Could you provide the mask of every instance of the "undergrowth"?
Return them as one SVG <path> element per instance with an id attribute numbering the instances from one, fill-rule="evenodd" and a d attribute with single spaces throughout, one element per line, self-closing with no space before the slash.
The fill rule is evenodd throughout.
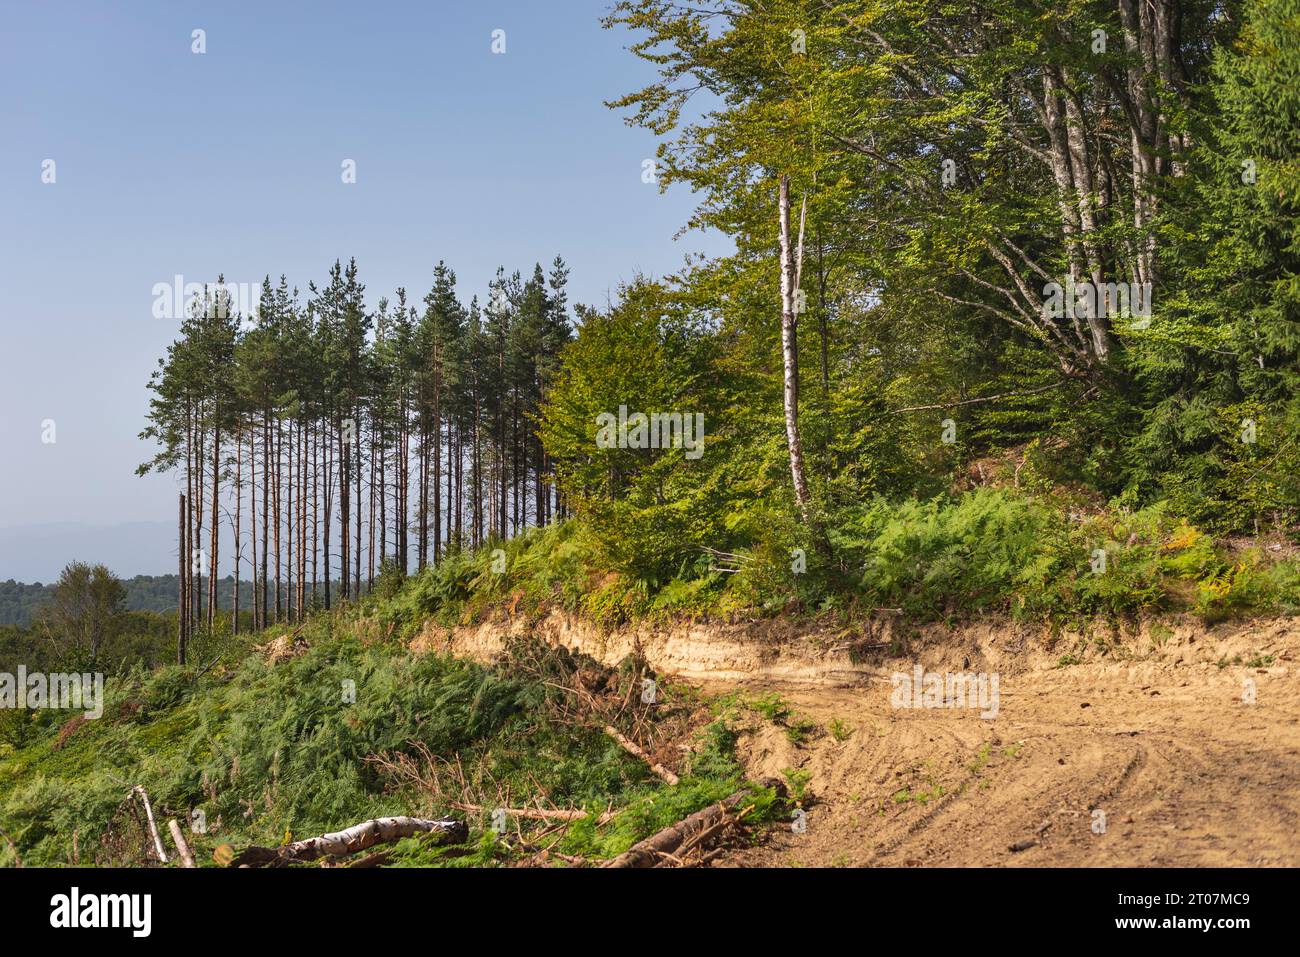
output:
<path id="1" fill-rule="evenodd" d="M 603 696 L 621 695 L 638 680 L 639 670 L 606 670 L 587 659 L 524 642 L 492 667 L 435 655 L 412 655 L 395 641 L 364 643 L 333 621 L 328 638 L 321 622 L 313 619 L 305 651 L 275 663 L 258 654 L 203 675 L 175 666 L 108 679 L 104 717 L 86 722 L 57 711 L 9 711 L 0 727 L 0 863 L 34 865 L 147 863 L 143 838 L 126 797 L 131 787 L 143 784 L 159 818 L 189 822 L 201 814 L 206 832 L 188 835 L 198 857 L 209 865 L 220 845 L 260 844 L 274 846 L 394 813 L 467 818 L 473 831 L 468 848 L 440 849 L 417 837 L 398 844 L 389 863 L 456 866 L 509 862 L 523 854 L 536 821 L 501 836 L 491 831 L 486 814 L 466 813 L 455 804 L 545 806 L 619 812 L 610 822 L 575 821 L 561 835 L 563 853 L 591 858 L 614 855 L 650 832 L 739 788 L 743 778 L 724 731 L 704 729 L 679 787 L 669 788 L 586 717 L 575 688 L 598 688 Z M 693 708 L 664 706 L 662 722 L 650 708 L 635 717 L 641 732 L 693 736 Z M 394 774 L 402 766 L 437 765 L 433 774 Z M 765 809 L 775 797 L 759 789 L 756 800 Z"/>
<path id="2" fill-rule="evenodd" d="M 649 581 L 617 567 L 594 533 L 575 519 L 472 552 L 463 550 L 364 604 L 385 629 L 409 638 L 428 618 L 447 626 L 474 622 L 503 607 L 515 614 L 534 615 L 558 607 L 605 626 L 692 615 L 757 616 L 893 607 L 920 621 L 987 613 L 1056 621 L 1094 616 L 1166 611 L 1191 612 L 1210 620 L 1249 614 L 1292 614 L 1300 609 L 1300 562 L 1272 554 L 1265 543 L 1233 548 L 1177 516 L 1163 503 L 1136 511 L 1079 501 L 1051 490 L 1035 494 L 1003 488 L 978 488 L 963 494 L 897 502 L 879 498 L 839 512 L 827 523 L 834 563 L 826 564 L 798 530 L 773 526 L 763 538 L 699 553 L 666 581 Z"/>

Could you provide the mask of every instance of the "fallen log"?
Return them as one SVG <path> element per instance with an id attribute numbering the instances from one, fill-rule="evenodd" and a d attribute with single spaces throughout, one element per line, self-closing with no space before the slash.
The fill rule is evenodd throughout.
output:
<path id="1" fill-rule="evenodd" d="M 726 823 L 729 815 L 750 793 L 748 789 L 742 789 L 721 801 L 694 813 L 674 824 L 639 842 L 621 854 L 601 866 L 615 868 L 652 867 L 658 866 L 663 858 L 678 861 L 674 853 L 688 843 L 691 848 L 700 847 L 709 837 L 716 837 Z"/>
<path id="2" fill-rule="evenodd" d="M 637 757 L 647 764 L 654 773 L 670 785 L 676 785 L 680 782 L 678 776 L 668 769 L 653 760 L 653 758 L 635 743 L 623 735 L 612 726 L 605 726 L 604 731 L 631 754 Z"/>
<path id="3" fill-rule="evenodd" d="M 347 866 L 351 868 L 365 868 L 380 867 L 387 863 L 391 858 L 391 851 L 386 849 L 368 855 L 353 862 Z"/>
<path id="4" fill-rule="evenodd" d="M 435 820 L 398 816 L 370 820 L 343 830 L 273 848 L 252 845 L 246 848 L 232 859 L 230 866 L 237 867 L 244 866 L 281 865 L 315 860 L 321 857 L 344 857 L 381 843 L 389 843 L 421 833 L 435 834 L 438 844 L 454 844 L 464 842 L 468 837 L 468 826 L 463 822 L 451 818 Z"/>
<path id="5" fill-rule="evenodd" d="M 455 802 L 448 806 L 471 813 L 483 813 L 500 811 L 509 816 L 529 820 L 554 821 L 573 821 L 587 818 L 590 814 L 584 810 L 494 807 Z M 603 825 L 616 816 L 611 812 L 606 811 L 598 816 L 597 825 Z"/>
<path id="6" fill-rule="evenodd" d="M 137 785 L 132 790 L 141 800 L 146 815 L 148 827 L 159 862 L 166 864 L 168 860 L 160 834 L 158 830 L 149 798 L 143 786 Z"/>
<path id="7" fill-rule="evenodd" d="M 176 819 L 172 818 L 168 822 L 168 827 L 179 855 L 185 868 L 196 868 L 196 863 L 188 844 Z"/>

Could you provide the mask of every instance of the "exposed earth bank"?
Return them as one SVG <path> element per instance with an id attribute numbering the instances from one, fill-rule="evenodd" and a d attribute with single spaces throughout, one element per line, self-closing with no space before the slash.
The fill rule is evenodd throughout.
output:
<path id="1" fill-rule="evenodd" d="M 778 691 L 792 714 L 782 721 L 755 721 L 740 739 L 741 752 L 755 778 L 802 770 L 807 779 L 806 826 L 773 828 L 756 846 L 729 851 L 714 866 L 1209 866 L 1300 866 L 1300 682 L 1294 670 L 1300 623 L 1285 618 L 1207 626 L 1196 619 L 1154 621 L 1122 627 L 1104 623 L 1070 634 L 1004 621 L 914 627 L 889 616 L 849 628 L 777 620 L 735 624 L 683 622 L 605 630 L 555 611 L 540 619 L 505 618 L 449 630 L 428 626 L 413 646 L 480 659 L 494 658 L 509 636 L 529 632 L 612 665 L 638 649 L 656 670 L 714 690 L 739 688 L 754 695 Z M 895 673 L 913 674 L 917 664 L 928 673 L 998 676 L 996 716 L 972 707 L 895 707 Z M 790 731 L 803 720 L 816 725 L 803 733 Z"/>

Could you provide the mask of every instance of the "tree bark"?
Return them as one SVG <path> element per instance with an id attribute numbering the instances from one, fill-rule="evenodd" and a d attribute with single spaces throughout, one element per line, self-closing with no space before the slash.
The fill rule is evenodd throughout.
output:
<path id="1" fill-rule="evenodd" d="M 779 192 L 779 215 L 781 258 L 782 342 L 784 374 L 784 404 L 786 429 L 793 485 L 797 505 L 805 523 L 811 523 L 811 498 L 806 476 L 798 414 L 797 297 L 799 275 L 795 259 L 802 260 L 803 229 L 802 216 L 797 252 L 791 240 L 790 215 L 789 175 L 781 175 Z"/>
<path id="2" fill-rule="evenodd" d="M 469 837 L 466 823 L 453 819 L 431 820 L 402 816 L 369 820 L 343 830 L 273 848 L 252 845 L 245 849 L 233 859 L 230 866 L 259 866 L 267 864 L 279 865 L 311 861 L 323 857 L 344 857 L 380 843 L 392 842 L 421 833 L 433 833 L 439 836 L 438 844 L 454 844 L 463 842 Z"/>
<path id="3" fill-rule="evenodd" d="M 152 807 L 145 789 L 138 785 L 131 790 L 139 797 L 146 815 L 148 829 L 153 842 L 154 848 L 160 862 L 165 864 L 168 860 L 155 820 Z"/>
<path id="4" fill-rule="evenodd" d="M 186 496 L 180 493 L 179 498 L 178 533 L 178 607 L 177 640 L 177 660 L 179 665 L 184 666 L 186 655 L 186 630 L 187 622 L 186 607 L 187 603 L 186 586 L 186 526 L 187 522 L 186 511 Z"/>
<path id="5" fill-rule="evenodd" d="M 749 790 L 739 790 L 725 799 L 697 812 L 643 840 L 602 866 L 610 868 L 630 868 L 655 867 L 689 840 L 724 822 L 728 814 L 749 795 Z"/>
<path id="6" fill-rule="evenodd" d="M 612 726 L 605 726 L 604 731 L 628 752 L 646 763 L 655 774 L 670 785 L 676 785 L 680 782 L 678 776 L 660 764 L 654 761 L 652 757 L 635 743 L 623 735 Z"/>
<path id="7" fill-rule="evenodd" d="M 196 868 L 196 862 L 180 827 L 175 818 L 168 820 L 168 827 L 179 856 L 185 868 Z"/>

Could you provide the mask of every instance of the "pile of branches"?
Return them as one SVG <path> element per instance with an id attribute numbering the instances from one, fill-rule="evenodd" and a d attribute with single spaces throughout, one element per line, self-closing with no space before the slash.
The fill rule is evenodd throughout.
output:
<path id="1" fill-rule="evenodd" d="M 670 765 L 679 764 L 685 741 L 700 719 L 694 706 L 661 689 L 643 655 L 632 654 L 616 669 L 606 668 L 588 657 L 526 638 L 510 644 L 500 665 L 543 690 L 541 721 L 603 733 L 672 787 L 680 780 Z M 420 740 L 411 740 L 404 750 L 367 758 L 398 789 L 413 789 L 429 797 L 431 805 L 489 819 L 499 841 L 520 855 L 519 866 L 545 866 L 557 860 L 576 867 L 593 863 L 557 850 L 574 822 L 595 816 L 597 826 L 614 818 L 612 805 L 601 811 L 555 806 L 537 781 L 528 799 L 512 792 L 510 783 L 494 779 L 489 761 L 474 762 L 468 774 L 459 753 L 444 758 Z M 250 846 L 231 859 L 231 866 L 281 866 L 312 861 L 341 862 L 366 849 L 418 834 L 451 852 L 467 852 L 468 825 L 454 818 L 394 817 L 363 822 L 348 829 L 275 848 Z M 736 832 L 756 805 L 749 790 L 745 788 L 649 837 L 612 860 L 597 863 L 614 868 L 700 866 L 716 858 L 721 844 Z M 391 852 L 383 849 L 347 864 L 362 867 L 386 863 Z"/>
<path id="2" fill-rule="evenodd" d="M 698 811 L 650 836 L 601 866 L 611 868 L 693 867 L 707 864 L 723 852 L 726 839 L 733 835 L 743 823 L 744 819 L 755 807 L 750 789 L 744 787 L 723 800 Z M 781 788 L 780 782 L 770 779 L 763 782 L 763 786 Z"/>

